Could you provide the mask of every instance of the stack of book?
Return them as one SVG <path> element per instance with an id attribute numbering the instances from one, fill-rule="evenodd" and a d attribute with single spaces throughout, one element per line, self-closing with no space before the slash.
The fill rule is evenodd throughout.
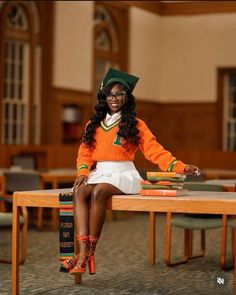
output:
<path id="1" fill-rule="evenodd" d="M 179 174 L 174 172 L 147 172 L 147 180 L 142 180 L 140 184 L 141 184 L 141 186 L 140 195 L 147 196 L 183 196 L 188 194 L 187 190 L 183 189 L 183 185 L 187 177 L 183 174 Z"/>

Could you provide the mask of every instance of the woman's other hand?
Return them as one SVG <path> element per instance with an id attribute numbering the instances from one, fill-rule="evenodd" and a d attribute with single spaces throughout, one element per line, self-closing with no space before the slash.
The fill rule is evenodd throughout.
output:
<path id="1" fill-rule="evenodd" d="M 199 176 L 201 173 L 200 169 L 197 167 L 193 165 L 187 165 L 184 170 L 184 174 L 189 175 L 194 175 Z"/>
<path id="2" fill-rule="evenodd" d="M 73 191 L 76 190 L 83 182 L 86 186 L 87 185 L 87 181 L 88 177 L 84 175 L 79 175 L 81 176 L 77 176 L 74 183 L 73 187 Z"/>

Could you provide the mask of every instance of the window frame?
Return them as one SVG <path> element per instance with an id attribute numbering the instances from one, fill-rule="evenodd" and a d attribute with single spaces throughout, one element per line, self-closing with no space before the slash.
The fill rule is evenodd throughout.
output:
<path id="1" fill-rule="evenodd" d="M 54 3 L 51 1 L 45 1 L 41 2 L 37 1 L 4 1 L 0 7 L 0 25 L 2 29 L 0 32 L 0 82 L 0 95 L 1 101 L 4 94 L 3 91 L 3 83 L 4 73 L 3 69 L 4 63 L 4 50 L 3 45 L 6 38 L 12 39 L 19 38 L 24 42 L 28 41 L 31 48 L 30 55 L 30 60 L 31 66 L 29 70 L 29 75 L 31 78 L 29 88 L 29 97 L 31 98 L 28 106 L 30 110 L 30 113 L 28 123 L 29 127 L 28 138 L 28 144 L 42 144 L 47 143 L 48 133 L 46 126 L 48 124 L 47 119 L 48 112 L 46 110 L 49 108 L 49 100 L 51 99 L 53 58 L 52 59 L 53 41 L 54 19 Z M 30 38 L 23 32 L 19 32 L 16 30 L 6 32 L 6 18 L 10 8 L 14 4 L 20 4 L 23 8 L 29 20 Z M 38 51 L 39 49 L 42 60 L 37 64 L 41 64 L 40 70 L 36 72 L 35 65 Z M 39 108 L 38 119 L 38 124 L 34 124 L 35 112 L 35 108 L 36 104 Z M 36 21 L 37 21 L 34 33 L 32 24 L 35 20 L 33 15 L 35 14 L 34 9 L 37 9 L 37 16 Z M 0 119 L 2 123 L 2 105 L 0 101 Z M 0 143 L 2 143 L 2 124 L 0 126 Z M 36 82 L 36 78 L 40 78 L 38 84 Z M 40 92 L 39 96 L 36 92 L 35 89 Z M 40 113 L 40 109 L 44 109 L 45 111 Z M 41 25 L 40 31 L 38 29 L 40 23 Z M 35 134 L 35 128 L 37 128 L 37 134 Z M 34 8 L 32 5 L 33 2 Z"/>
<path id="2" fill-rule="evenodd" d="M 98 6 L 106 10 L 112 18 L 117 35 L 115 36 L 109 26 L 105 21 L 101 21 L 94 25 L 94 53 L 93 74 L 94 72 L 93 81 L 93 96 L 96 101 L 97 90 L 98 91 L 96 83 L 96 63 L 99 59 L 110 64 L 111 67 L 116 67 L 123 71 L 127 71 L 128 65 L 128 59 L 129 45 L 128 41 L 129 33 L 129 25 L 128 27 L 129 19 L 129 7 L 120 7 L 111 3 L 107 3 L 96 1 L 94 7 L 94 15 Z M 95 47 L 96 34 L 102 30 L 106 30 L 110 39 L 111 43 L 111 51 L 100 50 Z M 115 50 L 114 45 L 117 36 L 118 50 Z"/>
<path id="3" fill-rule="evenodd" d="M 230 107 L 229 101 L 227 101 L 229 98 L 228 91 L 227 86 L 228 88 L 227 82 L 228 76 L 233 74 L 236 75 L 236 67 L 226 67 L 222 68 L 218 68 L 217 71 L 217 95 L 218 99 L 217 104 L 217 108 L 218 112 L 217 119 L 218 124 L 217 124 L 219 132 L 218 133 L 218 140 L 219 138 L 218 144 L 221 149 L 225 151 L 230 151 L 228 152 L 236 151 L 236 147 L 232 150 L 228 148 L 228 131 L 226 125 L 229 120 L 228 116 L 229 112 L 229 105 Z M 236 122 L 234 127 L 236 133 Z M 235 119 L 236 120 L 236 116 Z"/>

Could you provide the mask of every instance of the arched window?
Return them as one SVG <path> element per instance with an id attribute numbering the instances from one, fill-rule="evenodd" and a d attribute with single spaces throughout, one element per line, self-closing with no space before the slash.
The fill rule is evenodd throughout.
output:
<path id="1" fill-rule="evenodd" d="M 128 17 L 127 10 L 107 4 L 103 3 L 95 3 L 94 24 L 94 58 L 95 62 L 94 67 L 94 92 L 96 93 L 100 86 L 102 80 L 105 74 L 109 67 L 113 67 L 118 69 L 127 70 L 127 55 L 128 49 L 127 44 L 128 36 L 127 29 Z"/>
<path id="2" fill-rule="evenodd" d="M 27 144 L 31 143 L 36 144 L 40 144 L 40 106 L 41 72 L 41 50 L 40 27 L 38 8 L 35 1 L 1 1 L 0 14 L 2 32 L 0 38 L 1 55 L 3 58 L 1 61 L 1 74 L 0 78 L 1 88 L 1 117 L 1 144 Z"/>

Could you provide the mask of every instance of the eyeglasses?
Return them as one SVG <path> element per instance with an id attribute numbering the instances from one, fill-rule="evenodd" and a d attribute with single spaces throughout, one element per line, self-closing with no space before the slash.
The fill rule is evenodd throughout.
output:
<path id="1" fill-rule="evenodd" d="M 126 94 L 126 92 L 121 91 L 116 93 L 115 94 L 111 93 L 107 95 L 107 99 L 108 101 L 112 101 L 112 100 L 114 96 L 117 100 L 121 100 Z"/>

